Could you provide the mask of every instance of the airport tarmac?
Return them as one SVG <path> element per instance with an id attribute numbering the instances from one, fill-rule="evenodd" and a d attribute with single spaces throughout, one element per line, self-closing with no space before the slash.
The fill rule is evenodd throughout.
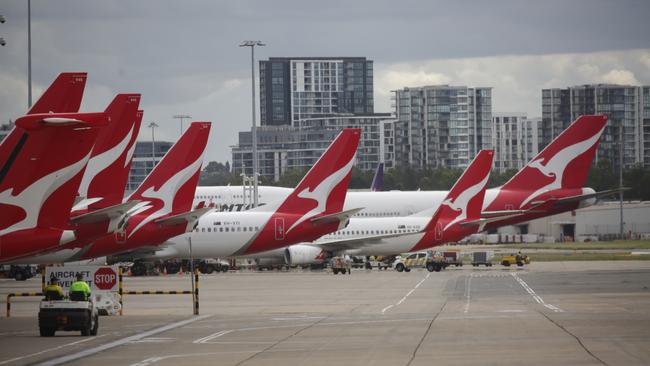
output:
<path id="1" fill-rule="evenodd" d="M 126 296 L 123 316 L 101 317 L 98 337 L 80 337 L 77 332 L 60 332 L 53 338 L 38 337 L 36 299 L 13 299 L 12 318 L 0 317 L 0 365 L 161 365 L 432 365 L 568 365 L 650 365 L 650 261 L 609 262 L 559 262 L 533 263 L 525 268 L 451 268 L 437 274 L 417 269 L 409 273 L 357 270 L 351 275 L 333 275 L 327 272 L 237 272 L 200 276 L 201 316 L 191 316 L 191 295 L 148 296 Z M 164 289 L 189 289 L 189 276 L 175 275 L 164 277 L 127 278 L 124 286 L 129 290 Z M 0 280 L 0 297 L 11 291 L 38 291 L 41 279 L 25 281 Z"/>

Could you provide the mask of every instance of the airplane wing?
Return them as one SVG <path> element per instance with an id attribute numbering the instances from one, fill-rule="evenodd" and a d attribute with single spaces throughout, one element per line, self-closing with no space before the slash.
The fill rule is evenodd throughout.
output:
<path id="1" fill-rule="evenodd" d="M 354 249 L 358 249 L 363 247 L 381 244 L 384 239 L 409 235 L 417 234 L 424 231 L 419 231 L 414 232 L 390 234 L 366 236 L 354 238 L 336 240 L 319 243 L 309 243 L 312 245 L 327 251 L 334 251 L 332 252 Z"/>
<path id="2" fill-rule="evenodd" d="M 121 204 L 115 205 L 100 209 L 70 218 L 70 221 L 76 224 L 81 224 L 96 223 L 105 220 L 111 220 L 117 218 L 119 218 L 128 213 L 128 211 L 141 202 L 137 200 L 133 200 Z"/>

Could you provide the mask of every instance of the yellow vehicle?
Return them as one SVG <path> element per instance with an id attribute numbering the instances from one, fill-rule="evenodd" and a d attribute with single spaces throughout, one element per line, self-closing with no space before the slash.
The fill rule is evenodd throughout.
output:
<path id="1" fill-rule="evenodd" d="M 516 264 L 518 266 L 524 266 L 524 264 L 530 264 L 530 259 L 527 255 L 523 255 L 520 253 L 516 254 L 512 254 L 507 256 L 502 257 L 501 262 L 502 266 L 508 266 Z"/>

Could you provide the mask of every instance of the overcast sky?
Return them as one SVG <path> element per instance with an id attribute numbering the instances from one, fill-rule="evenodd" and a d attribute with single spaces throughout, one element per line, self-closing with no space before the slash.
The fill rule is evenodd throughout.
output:
<path id="1" fill-rule="evenodd" d="M 206 160 L 231 160 L 229 145 L 237 143 L 237 132 L 250 128 L 250 50 L 237 47 L 241 40 L 263 40 L 268 46 L 256 49 L 257 59 L 280 56 L 364 56 L 375 61 L 375 112 L 390 112 L 390 90 L 410 86 L 445 84 L 493 87 L 493 112 L 526 112 L 530 117 L 541 116 L 541 88 L 601 82 L 650 85 L 650 0 L 510 1 L 282 1 L 140 0 L 136 1 L 32 0 L 33 87 L 35 100 L 60 71 L 87 71 L 89 75 L 82 110 L 87 111 L 103 110 L 115 94 L 121 92 L 138 92 L 143 94 L 141 106 L 145 111 L 143 126 L 154 120 L 161 126 L 155 133 L 163 139 L 176 140 L 179 134 L 179 122 L 170 118 L 177 113 L 190 114 L 194 119 L 214 121 Z M 27 2 L 23 0 L 4 0 L 0 5 L 0 13 L 8 19 L 0 28 L 0 35 L 8 44 L 0 50 L 0 123 L 16 118 L 27 110 Z M 144 126 L 140 134 L 141 139 L 149 140 L 151 131 Z"/>

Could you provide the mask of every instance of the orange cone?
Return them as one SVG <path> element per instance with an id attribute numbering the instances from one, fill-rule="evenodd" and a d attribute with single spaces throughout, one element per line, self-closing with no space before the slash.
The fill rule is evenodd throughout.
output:
<path id="1" fill-rule="evenodd" d="M 163 266 L 163 276 L 167 276 L 168 274 L 166 266 Z"/>

